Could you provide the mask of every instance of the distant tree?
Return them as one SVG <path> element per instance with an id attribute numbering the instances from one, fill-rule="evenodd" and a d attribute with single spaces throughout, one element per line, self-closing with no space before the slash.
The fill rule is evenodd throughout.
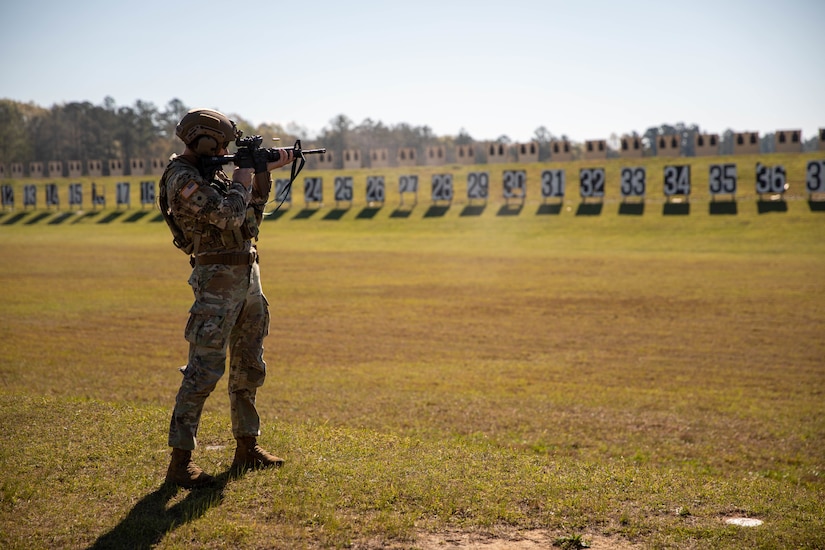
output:
<path id="1" fill-rule="evenodd" d="M 814 152 L 818 150 L 819 146 L 819 140 L 820 142 L 819 135 L 814 134 L 814 136 L 803 142 L 803 146 L 802 148 L 803 152 Z"/>
<path id="2" fill-rule="evenodd" d="M 474 143 L 474 139 L 470 135 L 464 128 L 461 128 L 457 136 L 455 137 L 454 142 L 457 145 L 469 145 Z"/>
<path id="3" fill-rule="evenodd" d="M 658 145 L 659 129 L 656 127 L 651 127 L 646 130 L 642 136 L 642 143 L 643 149 L 651 155 L 656 155 L 658 151 Z"/>
<path id="4" fill-rule="evenodd" d="M 47 109 L 33 104 L 0 98 L 0 163 L 60 160 L 93 160 L 167 157 L 174 152 L 180 152 L 182 145 L 175 135 L 175 126 L 189 109 L 180 99 L 173 99 L 161 110 L 151 103 L 139 100 L 132 106 L 120 106 L 108 95 L 101 105 L 79 102 L 55 105 Z M 421 155 L 425 147 L 433 145 L 468 145 L 476 142 L 463 127 L 456 136 L 436 136 L 429 126 L 414 126 L 404 122 L 390 126 L 369 117 L 357 124 L 341 113 L 332 119 L 305 147 L 323 146 L 332 151 L 356 147 L 366 154 L 370 149 L 387 148 L 391 156 L 401 147 L 414 147 Z M 698 125 L 679 122 L 648 128 L 641 136 L 634 130 L 632 136 L 641 138 L 645 155 L 655 155 L 658 151 L 658 137 L 679 136 L 682 155 L 694 155 L 694 136 L 701 131 Z M 263 146 L 290 146 L 295 139 L 308 140 L 310 136 L 306 128 L 292 122 L 285 127 L 275 123 L 266 123 L 255 126 L 237 114 L 229 114 L 246 135 L 261 135 L 267 140 Z M 535 129 L 532 139 L 539 143 L 539 158 L 548 158 L 550 142 L 556 138 L 544 125 Z M 721 139 L 720 154 L 733 153 L 733 130 L 726 130 Z M 773 152 L 775 135 L 771 133 L 761 137 L 760 144 L 762 152 Z M 575 158 L 579 158 L 582 144 L 572 142 L 563 133 L 559 139 L 569 142 Z M 820 137 L 815 136 L 803 143 L 803 151 L 816 150 Z M 513 141 L 503 133 L 494 142 L 509 146 Z M 610 136 L 611 147 L 615 149 L 618 138 L 615 133 Z M 279 144 L 268 141 L 274 137 L 280 138 Z"/>
<path id="5" fill-rule="evenodd" d="M 542 145 L 546 145 L 550 143 L 554 138 L 553 134 L 544 126 L 541 126 L 535 129 L 533 139 L 537 142 Z"/>
<path id="6" fill-rule="evenodd" d="M 735 133 L 733 129 L 728 129 L 723 132 L 720 144 L 720 155 L 729 155 L 733 154 L 734 148 L 734 141 Z"/>
<path id="7" fill-rule="evenodd" d="M 760 153 L 768 153 L 775 152 L 775 133 L 771 132 L 764 135 L 760 137 L 759 143 L 760 149 Z"/>
<path id="8" fill-rule="evenodd" d="M 28 119 L 33 115 L 25 113 L 26 109 L 18 103 L 3 98 L 0 102 L 0 162 L 7 163 L 16 161 L 21 162 L 32 160 L 34 153 L 34 144 L 30 137 L 28 125 Z M 28 111 L 34 111 L 36 106 L 29 104 Z"/>

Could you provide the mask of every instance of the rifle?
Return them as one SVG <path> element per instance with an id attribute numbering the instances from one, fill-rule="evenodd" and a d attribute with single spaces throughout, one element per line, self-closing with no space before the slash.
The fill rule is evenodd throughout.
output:
<path id="1" fill-rule="evenodd" d="M 227 155 L 207 157 L 202 159 L 203 166 L 207 168 L 216 168 L 228 164 L 246 167 L 254 167 L 257 172 L 264 170 L 266 163 L 278 161 L 281 157 L 280 149 L 274 148 L 262 148 L 263 139 L 261 135 L 245 137 L 239 136 L 235 142 L 238 149 L 234 155 Z M 285 200 L 294 181 L 304 166 L 306 161 L 305 155 L 326 153 L 326 148 L 306 149 L 301 148 L 301 140 L 297 139 L 292 149 L 294 157 L 292 164 L 290 180 L 281 193 L 283 198 L 274 211 L 265 215 L 270 215 L 278 210 Z M 276 201 L 277 197 L 270 202 Z"/>

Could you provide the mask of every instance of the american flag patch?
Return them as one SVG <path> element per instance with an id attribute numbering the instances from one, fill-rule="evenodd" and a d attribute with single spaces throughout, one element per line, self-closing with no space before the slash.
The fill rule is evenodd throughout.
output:
<path id="1" fill-rule="evenodd" d="M 189 199 L 192 195 L 198 188 L 198 184 L 196 180 L 191 180 L 181 191 L 181 196 L 185 199 Z"/>

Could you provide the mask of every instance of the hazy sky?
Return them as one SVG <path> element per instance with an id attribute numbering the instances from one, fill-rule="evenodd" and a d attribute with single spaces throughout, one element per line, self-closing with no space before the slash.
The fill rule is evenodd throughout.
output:
<path id="1" fill-rule="evenodd" d="M 252 122 L 297 123 L 314 135 L 341 113 L 357 123 L 367 118 L 387 124 L 429 125 L 436 135 L 456 135 L 462 128 L 479 141 L 507 135 L 514 141 L 527 141 L 539 126 L 578 141 L 637 131 L 665 123 L 695 123 L 708 132 L 801 129 L 806 140 L 825 124 L 825 0 L 698 0 L 690 2 L 635 0 L 370 1 L 218 2 L 82 0 L 78 2 L 30 0 L 4 2 L 0 8 L 0 97 L 49 107 L 56 103 L 88 101 L 99 106 L 108 95 L 121 107 L 143 99 L 163 109 L 172 98 L 191 107 L 208 107 L 239 115 Z"/>

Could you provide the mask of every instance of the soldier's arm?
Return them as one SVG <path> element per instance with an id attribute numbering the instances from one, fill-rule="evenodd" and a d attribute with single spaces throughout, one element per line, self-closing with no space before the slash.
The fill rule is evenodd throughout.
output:
<path id="1" fill-rule="evenodd" d="M 176 198 L 174 207 L 182 214 L 187 215 L 198 220 L 215 226 L 222 230 L 237 228 L 243 224 L 246 218 L 246 210 L 251 198 L 251 193 L 247 185 L 236 176 L 230 186 L 229 191 L 223 194 L 213 187 L 195 171 L 186 170 L 180 172 L 169 180 L 170 191 Z"/>

